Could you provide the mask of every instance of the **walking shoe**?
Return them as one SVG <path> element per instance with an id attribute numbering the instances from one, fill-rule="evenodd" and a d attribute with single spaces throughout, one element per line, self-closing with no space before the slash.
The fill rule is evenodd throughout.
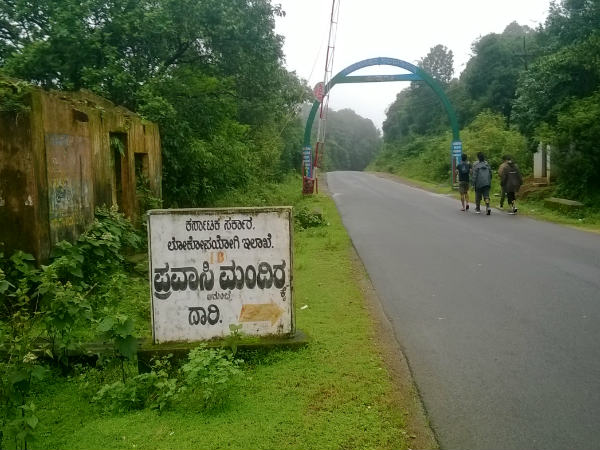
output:
<path id="1" fill-rule="evenodd" d="M 518 210 L 518 208 L 514 207 L 513 208 L 513 214 L 516 214 Z"/>
<path id="2" fill-rule="evenodd" d="M 489 208 L 487 208 L 486 213 L 486 215 L 490 215 L 491 213 L 491 209 Z"/>
<path id="3" fill-rule="evenodd" d="M 465 211 L 465 208 L 461 208 L 460 211 Z"/>
<path id="4" fill-rule="evenodd" d="M 480 209 L 476 208 L 475 211 L 476 214 L 480 214 L 481 213 Z"/>
<path id="5" fill-rule="evenodd" d="M 469 204 L 466 205 L 466 210 L 469 210 Z"/>

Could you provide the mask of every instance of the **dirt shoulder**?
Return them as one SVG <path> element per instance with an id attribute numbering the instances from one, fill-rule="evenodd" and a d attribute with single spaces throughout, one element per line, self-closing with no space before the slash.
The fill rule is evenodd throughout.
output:
<path id="1" fill-rule="evenodd" d="M 394 388 L 390 399 L 404 414 L 409 446 L 414 449 L 438 449 L 439 445 L 430 424 L 419 393 L 414 381 L 409 365 L 402 348 L 386 315 L 373 285 L 356 250 L 352 246 L 353 271 L 365 300 L 365 305 L 374 324 L 373 338 L 381 358 L 384 363 L 392 381 Z M 329 195 L 325 178 L 319 181 L 319 191 L 324 194 Z"/>

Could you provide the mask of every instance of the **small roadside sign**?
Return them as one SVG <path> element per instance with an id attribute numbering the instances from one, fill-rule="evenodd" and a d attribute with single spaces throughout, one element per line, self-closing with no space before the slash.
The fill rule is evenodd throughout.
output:
<path id="1" fill-rule="evenodd" d="M 313 89 L 313 92 L 315 97 L 317 101 L 322 102 L 324 97 L 324 86 L 323 82 L 318 82 Z"/>
<path id="2" fill-rule="evenodd" d="M 457 167 L 461 159 L 462 153 L 462 141 L 453 141 L 451 145 L 451 173 L 452 185 L 455 186 L 458 184 L 456 173 Z"/>
<path id="3" fill-rule="evenodd" d="M 456 157 L 456 156 L 459 157 L 462 155 L 462 142 L 460 141 L 453 141 L 452 144 L 452 155 Z"/>

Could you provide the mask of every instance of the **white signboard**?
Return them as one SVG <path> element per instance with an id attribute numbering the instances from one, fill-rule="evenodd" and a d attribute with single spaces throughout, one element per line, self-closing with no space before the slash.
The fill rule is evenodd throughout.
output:
<path id="1" fill-rule="evenodd" d="M 292 291 L 292 272 L 291 207 L 286 207 L 266 208 L 153 210 L 148 213 L 149 251 L 153 338 L 155 343 L 178 341 L 195 341 L 227 336 L 230 332 L 230 325 L 241 325 L 243 333 L 256 336 L 293 334 L 294 330 Z"/>

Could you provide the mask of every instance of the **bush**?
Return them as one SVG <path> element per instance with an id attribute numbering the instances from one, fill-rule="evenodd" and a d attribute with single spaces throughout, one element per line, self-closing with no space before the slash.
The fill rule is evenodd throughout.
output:
<path id="1" fill-rule="evenodd" d="M 450 143 L 452 139 L 450 132 L 442 135 L 430 136 L 413 136 L 409 142 L 402 144 L 387 143 L 383 152 L 370 167 L 376 170 L 385 170 L 412 178 L 430 182 L 448 182 L 450 178 Z M 532 163 L 532 155 L 527 149 L 525 137 L 516 131 L 507 128 L 504 117 L 489 111 L 484 111 L 478 115 L 472 123 L 463 130 L 461 137 L 463 144 L 463 152 L 467 154 L 471 162 L 476 160 L 476 154 L 481 151 L 485 156 L 495 172 L 502 160 L 502 155 L 508 154 L 513 156 L 524 175 L 530 174 Z"/>
<path id="2" fill-rule="evenodd" d="M 558 180 L 558 194 L 569 198 L 582 200 L 591 205 L 597 204 L 600 188 L 600 180 L 598 176 L 600 169 L 600 125 L 600 90 L 590 97 L 570 101 L 557 116 L 557 123 L 552 126 L 544 124 L 538 129 L 538 136 L 541 140 L 552 143 L 552 163 Z"/>
<path id="3" fill-rule="evenodd" d="M 300 229 L 305 229 L 314 227 L 318 227 L 326 225 L 326 221 L 321 211 L 312 210 L 305 206 L 295 209 L 294 218 L 296 226 Z"/>
<path id="4" fill-rule="evenodd" d="M 189 408 L 207 411 L 221 406 L 227 401 L 232 390 L 234 378 L 241 374 L 240 366 L 241 360 L 235 359 L 232 353 L 221 349 L 208 349 L 204 346 L 200 346 L 190 351 L 187 362 L 180 368 L 174 376 L 170 375 L 171 367 L 168 358 L 157 359 L 153 361 L 152 370 L 148 373 L 143 373 L 124 381 L 119 381 L 103 386 L 92 400 L 102 405 L 107 410 L 116 412 L 149 408 L 162 411 L 171 408 L 175 401 L 182 402 Z"/>
<path id="5" fill-rule="evenodd" d="M 188 406 L 196 405 L 201 409 L 212 409 L 225 403 L 233 387 L 232 382 L 241 372 L 239 368 L 241 360 L 235 359 L 231 353 L 221 349 L 206 349 L 203 345 L 194 349 L 189 353 L 188 362 L 181 368 L 182 386 L 179 391 L 179 395 L 184 394 L 188 402 L 193 401 Z"/>

